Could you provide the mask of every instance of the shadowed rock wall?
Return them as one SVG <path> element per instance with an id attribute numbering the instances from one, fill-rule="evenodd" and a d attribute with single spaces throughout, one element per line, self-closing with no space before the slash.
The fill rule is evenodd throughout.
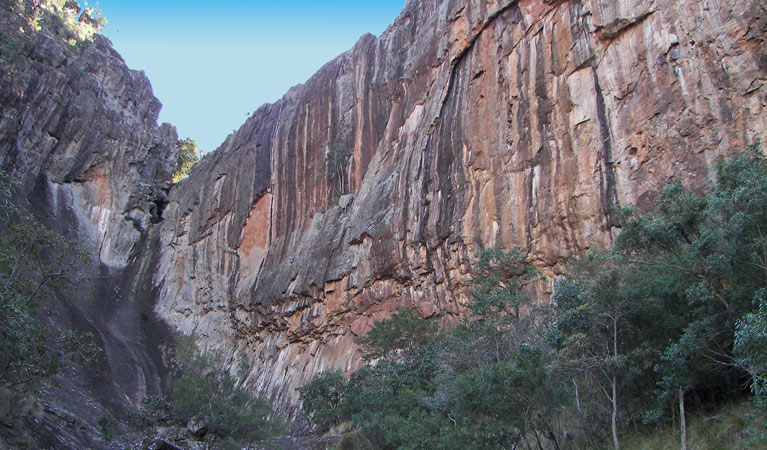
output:
<path id="1" fill-rule="evenodd" d="M 352 49 L 330 62 L 303 85 L 295 87 L 276 103 L 262 107 L 219 148 L 197 165 L 188 179 L 172 189 L 161 233 L 160 264 L 155 279 L 159 294 L 156 311 L 179 331 L 200 335 L 202 347 L 224 350 L 233 372 L 244 362 L 247 385 L 265 390 L 285 408 L 297 405 L 295 389 L 321 370 L 333 367 L 349 372 L 362 365 L 353 340 L 400 305 L 416 305 L 427 318 L 440 312 L 445 322 L 454 321 L 466 308 L 472 258 L 481 247 L 525 245 L 548 275 L 560 273 L 567 257 L 589 247 L 608 245 L 616 230 L 615 208 L 630 204 L 649 205 L 652 194 L 673 179 L 701 189 L 714 174 L 715 161 L 767 136 L 767 14 L 764 1 L 578 0 L 412 0 L 381 37 L 363 36 Z"/>
<path id="2" fill-rule="evenodd" d="M 47 2 L 3 2 L 0 9 L 0 168 L 18 182 L 16 200 L 48 226 L 77 242 L 88 257 L 85 262 L 70 255 L 76 275 L 69 286 L 43 293 L 41 319 L 49 326 L 91 331 L 104 351 L 101 359 L 92 367 L 79 367 L 62 375 L 53 398 L 78 421 L 57 420 L 49 414 L 42 422 L 62 425 L 57 431 L 32 430 L 31 439 L 58 439 L 58 444 L 35 440 L 40 447 L 90 448 L 96 445 L 89 440 L 86 423 L 94 424 L 107 405 L 114 414 L 135 404 L 148 394 L 158 393 L 168 380 L 162 351 L 172 331 L 153 314 L 155 295 L 151 277 L 156 256 L 156 225 L 161 219 L 176 158 L 176 132 L 173 126 L 156 124 L 160 106 L 144 73 L 130 70 L 105 37 L 97 35 L 84 38 L 78 34 L 76 2 L 67 2 L 60 12 Z"/>

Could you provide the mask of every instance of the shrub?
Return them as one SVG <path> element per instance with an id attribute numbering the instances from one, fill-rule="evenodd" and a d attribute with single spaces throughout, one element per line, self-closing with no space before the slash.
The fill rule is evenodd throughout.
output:
<path id="1" fill-rule="evenodd" d="M 390 318 L 375 323 L 372 329 L 365 335 L 355 340 L 363 348 L 363 357 L 367 360 L 372 360 L 387 356 L 394 352 L 401 350 L 407 351 L 420 348 L 436 335 L 437 329 L 437 322 L 433 320 L 423 319 L 418 316 L 413 308 L 400 307 Z"/>
<path id="2" fill-rule="evenodd" d="M 374 448 L 371 442 L 362 434 L 358 430 L 350 433 L 345 434 L 336 446 L 336 450 L 373 450 Z"/>
<path id="3" fill-rule="evenodd" d="M 172 182 L 177 183 L 186 178 L 191 171 L 193 166 L 199 161 L 203 153 L 198 147 L 194 140 L 187 138 L 186 139 L 178 140 L 176 145 L 178 150 L 175 171 L 172 177 Z"/>
<path id="4" fill-rule="evenodd" d="M 108 442 L 112 441 L 115 434 L 118 430 L 119 424 L 112 414 L 107 413 L 97 418 L 97 423 L 101 437 L 104 441 Z"/>
<path id="5" fill-rule="evenodd" d="M 139 428 L 146 428 L 162 424 L 172 422 L 172 406 L 169 399 L 163 395 L 156 395 L 154 396 L 148 396 L 143 399 L 140 409 L 128 411 L 126 419 L 129 425 Z"/>
<path id="6" fill-rule="evenodd" d="M 344 395 L 344 389 L 345 381 L 340 371 L 336 370 L 331 370 L 317 375 L 308 383 L 298 389 L 303 406 L 303 410 L 311 419 L 314 424 L 322 431 L 326 431 L 335 425 L 339 424 L 343 419 L 342 413 L 340 408 Z"/>
<path id="7" fill-rule="evenodd" d="M 252 394 L 243 387 L 238 385 L 228 373 L 216 369 L 214 362 L 217 358 L 212 354 L 195 355 L 190 341 L 180 347 L 181 376 L 174 380 L 171 407 L 173 418 L 180 424 L 185 424 L 192 420 L 203 422 L 213 442 L 219 439 L 229 439 L 239 442 L 250 442 L 260 440 L 275 434 L 279 430 L 281 425 L 278 421 L 270 419 L 273 414 L 271 403 L 262 397 Z"/>

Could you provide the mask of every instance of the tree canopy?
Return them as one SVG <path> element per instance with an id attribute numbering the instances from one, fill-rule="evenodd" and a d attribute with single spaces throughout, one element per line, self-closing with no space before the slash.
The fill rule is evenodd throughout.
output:
<path id="1" fill-rule="evenodd" d="M 187 177 L 191 171 L 193 166 L 199 161 L 204 153 L 201 149 L 199 149 L 195 141 L 188 138 L 177 140 L 177 160 L 174 173 L 172 179 L 173 183 L 177 183 Z"/>

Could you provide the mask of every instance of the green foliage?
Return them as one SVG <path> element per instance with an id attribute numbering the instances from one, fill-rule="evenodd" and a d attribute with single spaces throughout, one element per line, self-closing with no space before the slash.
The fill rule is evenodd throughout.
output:
<path id="1" fill-rule="evenodd" d="M 374 450 L 372 443 L 363 435 L 359 431 L 355 431 L 343 435 L 341 439 L 336 446 L 336 450 Z"/>
<path id="2" fill-rule="evenodd" d="M 356 339 L 355 342 L 362 347 L 363 357 L 367 360 L 373 360 L 390 355 L 398 351 L 407 351 L 421 347 L 436 335 L 438 323 L 433 320 L 423 319 L 418 316 L 414 308 L 399 307 L 395 313 L 388 319 L 376 322 L 370 331 L 365 335 Z"/>
<path id="3" fill-rule="evenodd" d="M 526 286 L 538 279 L 539 274 L 536 268 L 528 263 L 526 251 L 520 247 L 516 247 L 508 251 L 498 248 L 492 248 L 482 251 L 474 268 L 474 277 L 472 283 L 472 295 L 476 298 L 471 307 L 474 315 L 484 318 L 504 316 L 519 318 L 521 307 L 529 302 L 529 297 L 525 290 Z"/>
<path id="4" fill-rule="evenodd" d="M 567 428 L 572 448 L 635 447 L 638 443 L 628 430 L 663 429 L 672 422 L 687 425 L 690 446 L 758 448 L 766 430 L 746 425 L 749 420 L 763 419 L 767 405 L 767 273 L 767 163 L 757 151 L 719 163 L 717 181 L 704 196 L 675 183 L 668 186 L 658 196 L 655 210 L 643 216 L 628 208 L 622 212 L 622 230 L 611 251 L 591 251 L 576 258 L 555 286 L 553 308 L 541 307 L 530 299 L 530 285 L 540 277 L 528 262 L 524 249 L 489 249 L 481 254 L 474 269 L 472 317 L 447 332 L 420 328 L 424 323 L 411 311 L 400 310 L 391 318 L 378 324 L 359 342 L 372 364 L 353 373 L 347 383 L 338 374 L 314 381 L 302 392 L 311 392 L 322 401 L 309 402 L 312 416 L 325 425 L 349 419 L 376 449 L 441 449 L 558 448 Z M 749 374 L 756 407 L 750 419 L 742 411 L 713 436 L 700 416 L 709 408 L 743 394 L 743 382 Z M 678 446 L 679 432 L 661 432 L 672 436 L 657 448 Z"/>
<path id="5" fill-rule="evenodd" d="M 540 344 L 520 344 L 506 361 L 491 363 L 478 369 L 467 371 L 457 376 L 449 386 L 454 396 L 449 415 L 456 420 L 456 438 L 468 448 L 502 448 L 510 444 L 515 446 L 548 439 L 556 443 L 556 416 L 564 402 L 560 386 L 545 362 L 550 357 Z"/>
<path id="6" fill-rule="evenodd" d="M 512 332 L 503 333 L 497 326 L 465 324 L 404 355 L 378 360 L 374 366 L 367 366 L 354 373 L 344 389 L 340 408 L 344 419 L 351 418 L 365 436 L 378 448 L 502 448 L 511 442 L 528 443 L 557 439 L 558 432 L 555 418 L 565 400 L 559 385 L 546 362 L 550 356 L 544 342 L 518 343 L 519 334 Z M 493 349 L 482 345 L 496 342 Z"/>
<path id="7" fill-rule="evenodd" d="M 592 431 L 610 429 L 614 446 L 618 445 L 619 416 L 623 413 L 642 414 L 649 400 L 641 394 L 652 391 L 657 378 L 652 365 L 658 362 L 660 348 L 675 336 L 669 313 L 673 312 L 663 299 L 674 298 L 667 287 L 668 279 L 645 267 L 633 267 L 613 253 L 591 251 L 575 260 L 568 270 L 568 278 L 557 283 L 555 290 L 555 328 L 548 334 L 557 349 L 557 363 L 561 371 L 571 382 L 570 394 L 578 401 L 578 408 L 585 421 L 584 432 L 587 440 L 595 445 L 606 437 Z M 655 321 L 660 326 L 647 326 Z"/>
<path id="8" fill-rule="evenodd" d="M 54 375 L 60 373 L 75 360 L 89 362 L 95 360 L 101 350 L 93 343 L 91 334 L 68 330 L 50 329 L 41 324 L 37 317 L 40 297 L 54 288 L 61 287 L 72 279 L 71 262 L 66 259 L 79 254 L 72 244 L 56 233 L 40 224 L 34 217 L 22 214 L 18 207 L 12 202 L 12 187 L 3 177 L 0 181 L 0 381 L 0 399 L 11 407 L 25 397 L 38 398 L 43 381 Z"/>
<path id="9" fill-rule="evenodd" d="M 754 403 L 762 412 L 767 412 L 767 289 L 761 289 L 757 294 L 754 300 L 756 310 L 743 316 L 736 326 L 734 349 L 740 364 L 750 373 L 752 378 L 751 389 L 754 396 Z"/>
<path id="10" fill-rule="evenodd" d="M 303 412 L 311 417 L 312 421 L 319 427 L 320 431 L 327 431 L 333 426 L 338 424 L 343 420 L 342 411 L 340 407 L 344 396 L 344 391 L 345 381 L 340 371 L 336 370 L 318 373 L 311 381 L 298 389 L 301 399 Z"/>
<path id="11" fill-rule="evenodd" d="M 643 216 L 628 211 L 623 229 L 616 243 L 616 250 L 633 266 L 647 266 L 669 278 L 674 278 L 674 299 L 666 297 L 666 303 L 675 314 L 674 337 L 665 347 L 655 369 L 661 377 L 656 395 L 661 405 L 691 390 L 733 393 L 739 390 L 740 371 L 733 370 L 736 360 L 733 354 L 735 323 L 748 311 L 755 294 L 767 284 L 767 244 L 764 233 L 767 227 L 767 163 L 755 148 L 743 155 L 719 163 L 716 183 L 706 195 L 697 195 L 676 183 L 663 189 L 653 213 Z M 743 354 L 741 359 L 748 359 L 749 355 Z M 748 344 L 742 348 L 748 353 Z"/>
<path id="12" fill-rule="evenodd" d="M 128 411 L 126 418 L 129 425 L 138 428 L 146 428 L 172 423 L 173 419 L 172 414 L 172 405 L 167 397 L 163 395 L 156 395 L 143 398 L 140 409 Z"/>
<path id="13" fill-rule="evenodd" d="M 270 402 L 262 397 L 249 393 L 244 387 L 238 386 L 235 380 L 227 373 L 216 368 L 217 355 L 208 353 L 197 354 L 193 338 L 181 338 L 178 343 L 176 359 L 181 371 L 180 376 L 174 380 L 171 398 L 161 395 L 149 396 L 144 398 L 139 409 L 130 411 L 126 416 L 127 423 L 132 427 L 144 430 L 151 430 L 158 427 L 177 426 L 185 428 L 191 421 L 199 425 L 200 431 L 198 438 L 203 438 L 207 445 L 217 448 L 227 448 L 238 449 L 274 435 L 282 430 L 283 424 L 280 419 L 276 418 Z"/>
<path id="14" fill-rule="evenodd" d="M 419 448 L 418 444 L 438 442 L 438 429 L 447 422 L 447 418 L 430 414 L 431 396 L 434 392 L 435 370 L 432 347 L 426 347 L 396 360 L 381 360 L 374 366 L 367 366 L 353 374 L 345 389 L 343 409 L 371 442 L 378 448 Z"/>
<path id="15" fill-rule="evenodd" d="M 171 410 L 174 421 L 180 424 L 185 424 L 191 420 L 204 423 L 212 440 L 223 439 L 245 443 L 261 440 L 274 434 L 279 430 L 281 424 L 269 418 L 273 413 L 271 403 L 262 397 L 251 394 L 243 386 L 238 386 L 229 374 L 216 369 L 215 364 L 216 356 L 211 354 L 196 355 L 192 341 L 188 341 L 179 346 L 178 360 L 181 365 L 181 376 L 174 380 L 171 401 Z"/>
<path id="16" fill-rule="evenodd" d="M 766 445 L 760 435 L 764 431 L 765 425 L 762 416 L 755 416 L 749 410 L 748 402 L 727 403 L 721 408 L 708 411 L 703 411 L 690 415 L 688 429 L 688 448 L 695 449 L 755 449 L 762 449 Z M 622 448 L 629 450 L 665 450 L 679 447 L 679 432 L 669 425 L 661 426 L 639 426 L 636 430 L 629 430 L 625 439 L 622 443 Z"/>
<path id="17" fill-rule="evenodd" d="M 677 402 L 681 411 L 688 395 L 722 402 L 738 393 L 743 374 L 735 368 L 733 350 L 735 323 L 748 309 L 747 305 L 765 283 L 762 229 L 767 227 L 764 211 L 767 206 L 767 166 L 757 151 L 722 162 L 718 165 L 717 183 L 704 195 L 699 195 L 676 183 L 667 186 L 659 196 L 654 212 L 642 216 L 631 210 L 624 210 L 622 231 L 616 240 L 613 252 L 598 259 L 588 255 L 568 271 L 568 278 L 557 286 L 557 331 L 554 337 L 560 348 L 560 361 L 567 369 L 579 369 L 591 376 L 580 379 L 581 395 L 589 393 L 588 389 L 602 390 L 612 404 L 613 418 L 637 417 L 646 422 L 667 420 L 675 414 L 670 409 Z M 748 316 L 741 322 L 743 333 L 741 360 L 745 366 L 759 358 L 752 326 L 757 316 Z M 759 392 L 758 362 L 754 367 L 755 392 Z M 612 378 L 613 394 L 602 381 Z M 584 409 L 594 403 L 587 401 Z"/>
<path id="18" fill-rule="evenodd" d="M 531 281 L 533 272 L 523 261 L 523 252 L 488 251 L 482 260 L 482 292 L 492 295 L 510 314 L 502 313 L 498 320 L 472 320 L 438 336 L 435 323 L 418 318 L 412 309 L 401 309 L 389 319 L 380 322 L 360 341 L 369 359 L 376 359 L 375 365 L 365 367 L 354 373 L 346 384 L 339 374 L 323 374 L 301 389 L 302 398 L 321 400 L 309 403 L 309 411 L 318 426 L 351 419 L 373 446 L 384 449 L 471 448 L 501 448 L 513 442 L 529 444 L 546 441 L 555 442 L 558 434 L 555 418 L 565 400 L 547 362 L 551 354 L 545 342 L 538 309 L 532 308 L 525 318 L 513 313 L 515 308 L 506 309 L 504 305 L 523 304 L 519 277 Z M 501 292 L 507 292 L 513 299 L 502 298 Z M 332 416 L 332 421 L 322 422 Z"/>
<path id="19" fill-rule="evenodd" d="M 81 53 L 81 49 L 90 44 L 95 34 L 100 33 L 107 21 L 96 8 L 86 6 L 82 11 L 77 2 L 66 0 L 3 0 L 1 7 L 14 14 L 9 17 L 0 36 L 0 76 L 11 77 L 21 71 L 29 64 L 46 64 L 57 68 L 62 64 L 78 67 L 81 63 L 76 57 Z M 33 60 L 28 57 L 36 41 L 33 37 L 36 33 L 44 33 L 52 37 L 67 57 L 66 61 L 53 57 L 54 53 L 38 54 Z"/>
<path id="20" fill-rule="evenodd" d="M 76 42 L 92 39 L 94 35 L 102 31 L 107 22 L 101 11 L 95 7 L 88 6 L 87 1 L 84 8 L 72 8 L 69 0 L 38 0 L 34 1 L 24 0 L 6 2 L 6 5 L 10 4 L 13 9 L 26 18 L 29 31 L 40 31 L 45 27 L 49 28 L 53 35 L 65 42 L 71 40 Z"/>
<path id="21" fill-rule="evenodd" d="M 204 153 L 203 151 L 199 149 L 195 141 L 191 139 L 187 138 L 186 139 L 178 140 L 176 145 L 178 150 L 175 171 L 172 177 L 172 182 L 177 183 L 186 178 L 191 171 L 193 166 L 198 162 Z"/>
<path id="22" fill-rule="evenodd" d="M 555 292 L 556 328 L 549 336 L 557 345 L 559 366 L 580 390 L 580 413 L 597 421 L 595 426 L 585 427 L 588 440 L 588 429 L 605 429 L 608 419 L 603 411 L 611 404 L 614 430 L 621 427 L 620 417 L 640 417 L 646 422 L 669 419 L 671 406 L 678 401 L 681 408 L 688 393 L 723 400 L 738 392 L 742 373 L 734 369 L 733 340 L 736 322 L 747 310 L 752 298 L 766 282 L 763 229 L 767 229 L 767 165 L 757 151 L 719 163 L 717 182 L 705 195 L 699 195 L 674 182 L 660 193 L 653 212 L 642 216 L 630 209 L 623 210 L 622 233 L 617 237 L 612 253 L 591 253 L 583 256 L 569 268 L 567 279 L 558 283 Z M 743 366 L 759 358 L 754 354 L 759 345 L 750 339 L 754 315 L 743 320 Z"/>
<path id="23" fill-rule="evenodd" d="M 765 233 L 767 229 L 767 193 L 767 162 L 755 149 L 748 153 L 719 163 L 716 183 L 706 196 L 698 196 L 676 183 L 664 189 L 658 201 L 656 212 L 640 217 L 630 213 L 615 248 L 636 263 L 664 267 L 686 277 L 685 296 L 694 312 L 710 316 L 719 315 L 732 324 L 732 317 L 738 317 L 750 307 L 754 292 L 767 283 L 767 243 Z"/>

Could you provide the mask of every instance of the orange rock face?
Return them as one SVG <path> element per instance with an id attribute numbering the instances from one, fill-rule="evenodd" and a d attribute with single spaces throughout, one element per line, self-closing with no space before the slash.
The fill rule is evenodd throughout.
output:
<path id="1" fill-rule="evenodd" d="M 426 318 L 440 313 L 445 324 L 458 319 L 469 301 L 470 268 L 476 251 L 492 246 L 526 246 L 547 275 L 557 275 L 569 256 L 593 246 L 606 246 L 617 231 L 616 208 L 634 203 L 645 208 L 662 186 L 674 179 L 701 190 L 712 177 L 716 161 L 759 140 L 767 143 L 767 7 L 763 1 L 710 0 L 697 2 L 662 0 L 411 1 L 381 37 L 363 36 L 353 48 L 326 65 L 304 85 L 293 88 L 277 103 L 263 106 L 215 152 L 198 164 L 188 179 L 172 189 L 161 232 L 160 262 L 154 278 L 158 291 L 157 313 L 181 332 L 200 335 L 203 347 L 223 349 L 233 369 L 245 361 L 248 385 L 268 392 L 286 411 L 297 406 L 297 387 L 331 366 L 349 373 L 363 364 L 353 340 L 401 305 L 415 305 Z"/>

